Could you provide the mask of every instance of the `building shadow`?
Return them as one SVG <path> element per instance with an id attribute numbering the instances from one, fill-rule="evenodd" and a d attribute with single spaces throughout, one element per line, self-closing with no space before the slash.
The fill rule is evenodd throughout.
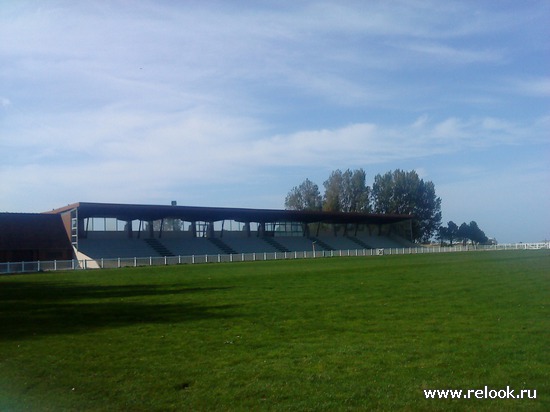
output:
<path id="1" fill-rule="evenodd" d="M 186 288 L 179 285 L 77 285 L 68 283 L 42 282 L 0 282 L 0 341 L 17 340 L 47 335 L 87 333 L 97 329 L 156 323 L 172 324 L 209 319 L 238 317 L 238 308 L 234 305 L 217 304 L 207 305 L 194 303 L 191 294 L 212 294 L 212 301 L 216 302 L 215 293 L 229 288 L 216 287 L 202 288 Z"/>

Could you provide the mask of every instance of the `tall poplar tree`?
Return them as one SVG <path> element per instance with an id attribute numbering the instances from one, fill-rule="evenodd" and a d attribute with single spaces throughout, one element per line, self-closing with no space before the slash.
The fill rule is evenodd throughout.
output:
<path id="1" fill-rule="evenodd" d="M 373 183 L 372 192 L 374 211 L 378 213 L 397 214 L 408 214 L 413 215 L 412 234 L 415 241 L 429 241 L 439 228 L 441 223 L 441 199 L 436 196 L 434 182 L 421 180 L 415 170 L 408 172 L 399 169 L 382 175 L 376 175 Z"/>
<path id="2" fill-rule="evenodd" d="M 325 191 L 323 205 L 323 209 L 329 211 L 356 212 L 369 212 L 369 198 L 370 188 L 366 184 L 366 174 L 363 169 L 359 169 L 352 171 L 348 169 L 344 172 L 338 169 L 331 173 L 328 179 L 324 183 Z"/>

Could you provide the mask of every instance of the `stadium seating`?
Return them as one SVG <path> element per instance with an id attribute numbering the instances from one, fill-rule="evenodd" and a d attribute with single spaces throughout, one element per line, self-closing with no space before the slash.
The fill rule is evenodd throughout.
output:
<path id="1" fill-rule="evenodd" d="M 139 257 L 158 256 L 160 255 L 143 240 L 139 239 L 80 239 L 78 250 L 88 256 L 95 259 L 102 258 L 124 258 Z"/>
<path id="2" fill-rule="evenodd" d="M 206 255 L 244 253 L 304 252 L 319 251 L 344 250 L 410 247 L 411 243 L 395 235 L 387 236 L 381 236 L 362 232 L 354 236 L 322 234 L 316 237 L 290 236 L 261 237 L 253 232 L 250 237 L 245 237 L 242 232 L 215 232 L 215 238 L 200 237 L 195 239 L 188 232 L 172 233 L 166 234 L 160 238 L 128 238 L 119 233 L 114 232 L 110 233 L 105 232 L 100 234 L 95 234 L 88 238 L 80 239 L 78 248 L 81 253 L 94 259 L 103 258 L 107 259 L 118 258 L 176 256 Z"/>

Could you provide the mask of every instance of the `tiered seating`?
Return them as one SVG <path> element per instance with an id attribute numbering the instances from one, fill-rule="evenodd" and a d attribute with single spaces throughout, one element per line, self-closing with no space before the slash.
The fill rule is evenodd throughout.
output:
<path id="1" fill-rule="evenodd" d="M 271 238 L 258 237 L 253 233 L 250 237 L 224 232 L 224 236 L 220 238 L 216 237 L 217 242 L 207 238 L 193 238 L 189 236 L 178 237 L 173 235 L 160 238 L 151 239 L 118 237 L 113 239 L 108 236 L 94 237 L 79 240 L 79 251 L 94 259 L 98 259 L 171 256 L 210 255 L 234 253 L 245 253 L 306 252 L 327 250 L 352 250 L 370 248 L 398 248 L 409 247 L 410 243 L 396 236 L 391 237 L 374 235 L 362 232 L 353 237 L 322 234 L 318 237 L 288 236 L 278 236 Z"/>
<path id="2" fill-rule="evenodd" d="M 286 248 L 291 251 L 312 251 L 313 247 L 313 241 L 305 237 L 281 236 L 279 237 L 275 237 L 275 240 Z M 318 247 L 317 250 L 321 250 Z"/>
<path id="3" fill-rule="evenodd" d="M 271 245 L 262 238 L 256 237 L 245 238 L 239 237 L 224 237 L 223 241 L 233 249 L 239 253 L 251 253 L 258 252 L 258 253 L 265 252 L 272 253 L 278 251 L 275 247 Z"/>
<path id="4" fill-rule="evenodd" d="M 364 247 L 357 243 L 353 242 L 350 238 L 343 236 L 333 236 L 323 235 L 318 238 L 325 243 L 331 246 L 332 250 L 348 250 L 363 249 Z"/>
<path id="5" fill-rule="evenodd" d="M 169 250 L 176 255 L 187 256 L 193 255 L 216 254 L 220 254 L 225 253 L 213 243 L 212 243 L 206 238 L 195 238 L 173 239 L 165 239 L 163 238 L 158 240 Z"/>
<path id="6" fill-rule="evenodd" d="M 393 234 L 391 234 L 390 237 L 391 239 L 400 245 L 400 247 L 418 247 L 418 245 L 414 243 L 409 240 L 405 239 L 400 236 Z"/>
<path id="7" fill-rule="evenodd" d="M 101 258 L 124 258 L 158 256 L 160 255 L 142 239 L 79 239 L 79 251 L 92 258 L 98 259 Z"/>
<path id="8" fill-rule="evenodd" d="M 398 242 L 386 236 L 370 235 L 366 233 L 362 233 L 357 235 L 360 240 L 369 245 L 373 248 L 402 248 L 403 246 Z"/>

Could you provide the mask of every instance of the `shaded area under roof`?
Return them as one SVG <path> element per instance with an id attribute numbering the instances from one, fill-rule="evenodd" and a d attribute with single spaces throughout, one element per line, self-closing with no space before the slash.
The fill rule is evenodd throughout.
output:
<path id="1" fill-rule="evenodd" d="M 336 224 L 387 224 L 396 223 L 412 219 L 412 215 L 398 215 L 363 213 L 328 212 L 324 211 L 307 211 L 263 209 L 181 206 L 95 203 L 79 202 L 46 213 L 62 214 L 77 208 L 79 219 L 90 218 L 116 218 L 122 221 L 130 221 L 134 220 L 151 221 L 167 218 L 173 218 L 188 221 L 198 221 L 213 222 L 225 220 L 232 220 L 242 222 L 272 223 L 279 222 L 291 222 L 314 223 L 318 222 Z"/>

